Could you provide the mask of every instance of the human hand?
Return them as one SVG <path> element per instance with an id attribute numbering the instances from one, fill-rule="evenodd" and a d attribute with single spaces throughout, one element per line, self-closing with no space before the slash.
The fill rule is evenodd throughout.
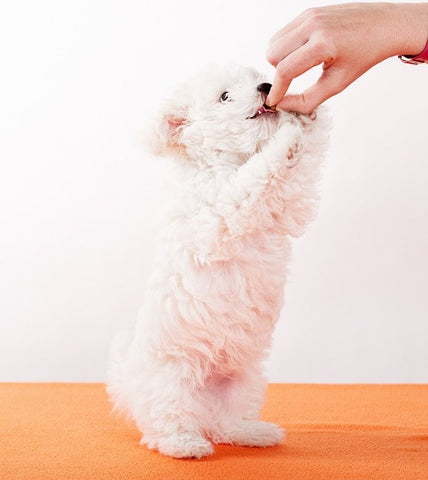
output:
<path id="1" fill-rule="evenodd" d="M 410 4 L 376 3 L 350 3 L 306 10 L 294 20 L 276 33 L 271 39 L 266 55 L 268 60 L 276 69 L 273 85 L 266 101 L 268 105 L 276 105 L 279 109 L 309 113 L 328 98 L 340 92 L 370 68 L 388 57 L 401 54 L 408 55 L 416 55 L 424 49 L 428 36 L 428 3 Z M 323 63 L 323 71 L 317 82 L 301 94 L 286 94 L 292 80 L 311 68 Z"/>

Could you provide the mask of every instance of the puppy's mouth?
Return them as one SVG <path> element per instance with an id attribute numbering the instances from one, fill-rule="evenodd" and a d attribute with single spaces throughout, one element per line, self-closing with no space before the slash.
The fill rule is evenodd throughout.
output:
<path id="1" fill-rule="evenodd" d="M 254 119 L 263 116 L 270 115 L 274 115 L 278 112 L 276 112 L 276 106 L 270 107 L 264 103 L 262 106 L 258 108 L 256 112 L 251 116 L 246 118 L 249 119 Z"/>

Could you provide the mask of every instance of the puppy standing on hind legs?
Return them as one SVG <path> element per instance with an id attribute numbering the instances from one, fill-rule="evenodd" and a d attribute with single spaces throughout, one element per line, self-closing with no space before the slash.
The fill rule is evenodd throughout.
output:
<path id="1" fill-rule="evenodd" d="M 262 362 L 267 356 L 275 323 L 279 317 L 288 260 L 291 251 L 290 238 L 300 236 L 314 215 L 317 197 L 315 187 L 319 177 L 319 164 L 325 148 L 328 127 L 321 111 L 312 117 L 268 110 L 263 105 L 270 87 L 256 70 L 240 67 L 209 70 L 197 76 L 177 90 L 160 114 L 152 139 L 153 151 L 173 158 L 172 185 L 173 201 L 159 240 L 155 270 L 150 278 L 134 334 L 126 340 L 119 338 L 114 342 L 109 373 L 108 390 L 116 408 L 125 411 L 136 423 L 143 436 L 142 443 L 167 455 L 178 457 L 201 457 L 213 453 L 213 442 L 253 446 L 270 446 L 281 442 L 283 433 L 280 427 L 258 420 L 266 383 L 262 371 Z"/>

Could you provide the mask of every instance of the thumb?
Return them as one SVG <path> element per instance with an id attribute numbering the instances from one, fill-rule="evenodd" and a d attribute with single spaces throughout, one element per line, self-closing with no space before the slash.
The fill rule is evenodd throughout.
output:
<path id="1" fill-rule="evenodd" d="M 296 111 L 300 113 L 307 114 L 311 113 L 312 111 L 329 98 L 343 90 L 343 87 L 339 87 L 337 83 L 327 76 L 323 74 L 316 83 L 300 94 L 289 94 L 284 96 L 282 100 L 278 103 L 277 108 L 281 110 L 290 111 Z"/>

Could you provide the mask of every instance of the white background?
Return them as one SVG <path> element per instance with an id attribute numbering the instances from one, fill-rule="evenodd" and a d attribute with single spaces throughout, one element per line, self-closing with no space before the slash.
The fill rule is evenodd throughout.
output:
<path id="1" fill-rule="evenodd" d="M 108 348 L 115 331 L 134 322 L 154 253 L 162 182 L 163 163 L 144 154 L 139 142 L 144 125 L 168 90 L 190 72 L 206 64 L 236 62 L 253 66 L 274 75 L 264 56 L 269 36 L 306 8 L 324 3 L 300 1 L 213 1 L 77 1 L 1 2 L 0 16 L 0 381 L 103 381 Z M 324 173 L 319 217 L 303 238 L 296 240 L 285 305 L 276 333 L 268 371 L 271 382 L 427 382 L 427 377 L 428 176 L 427 129 L 428 66 L 410 67 L 392 58 L 372 70 L 329 103 L 334 121 L 330 150 Z M 315 78 L 312 73 L 293 85 L 296 91 Z"/>

